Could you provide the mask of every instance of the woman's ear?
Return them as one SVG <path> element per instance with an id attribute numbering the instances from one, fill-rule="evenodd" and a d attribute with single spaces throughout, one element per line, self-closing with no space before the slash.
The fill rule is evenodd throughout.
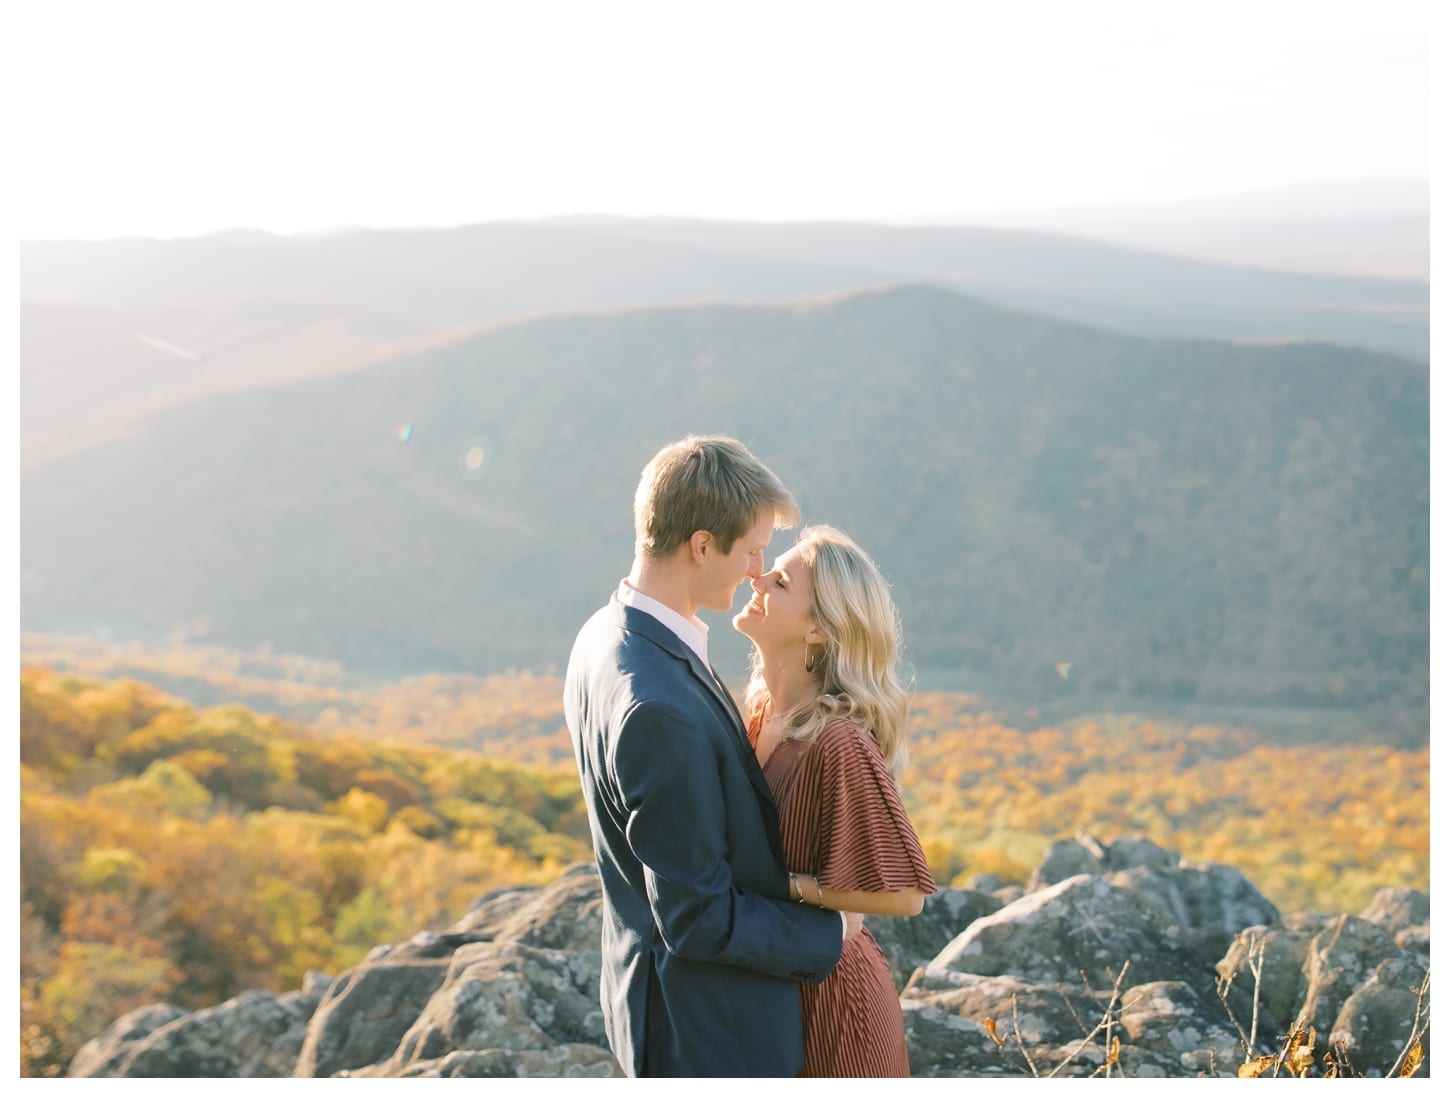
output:
<path id="1" fill-rule="evenodd" d="M 817 624 L 813 623 L 805 635 L 805 640 L 807 644 L 824 644 L 826 639 L 823 633 L 819 628 Z"/>

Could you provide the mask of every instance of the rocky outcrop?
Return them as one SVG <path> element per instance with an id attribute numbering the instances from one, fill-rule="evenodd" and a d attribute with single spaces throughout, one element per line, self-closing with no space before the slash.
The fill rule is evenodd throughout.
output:
<path id="1" fill-rule="evenodd" d="M 454 954 L 447 979 L 427 1001 L 392 1053 L 380 1061 L 341 1074 L 365 1076 L 514 1075 L 542 1071 L 553 1076 L 607 1076 L 619 1074 L 607 1049 L 599 1000 L 599 953 L 536 948 L 515 941 L 468 944 Z M 298 1075 L 308 1066 L 298 1062 Z"/>
<path id="2" fill-rule="evenodd" d="M 125 1015 L 97 1039 L 86 1044 L 73 1060 L 68 1073 L 71 1077 L 275 1077 L 291 1075 L 309 1031 L 309 1024 L 330 983 L 325 975 L 309 974 L 301 991 L 278 995 L 252 990 L 211 1008 L 187 1014 L 169 1005 L 144 1007 Z"/>
<path id="3" fill-rule="evenodd" d="M 945 888 L 927 897 L 920 915 L 909 919 L 871 916 L 864 921 L 880 944 L 891 966 L 898 991 L 904 988 L 915 970 L 929 962 L 958 935 L 961 930 L 983 916 L 991 914 L 1003 907 L 1002 901 L 991 893 L 965 888 Z"/>
<path id="4" fill-rule="evenodd" d="M 340 977 L 317 1011 L 293 1076 L 514 1076 L 538 1071 L 555 1077 L 617 1074 L 607 1049 L 598 997 L 601 902 L 598 875 L 591 864 L 576 865 L 548 887 L 497 890 L 482 897 L 466 915 L 441 935 L 420 935 L 404 945 L 376 950 L 359 966 Z"/>
<path id="5" fill-rule="evenodd" d="M 1081 836 L 1052 845 L 1024 891 L 985 876 L 932 895 L 917 919 L 868 919 L 898 980 L 914 1074 L 925 1077 L 1125 1075 L 1143 1077 L 1234 1075 L 1247 1058 L 1276 1054 L 1289 1034 L 1314 1027 L 1316 1066 L 1333 1041 L 1340 1058 L 1365 1075 L 1384 1074 L 1400 1060 L 1418 1018 L 1428 1015 L 1429 897 L 1413 890 L 1385 889 L 1360 915 L 1298 914 L 1284 917 L 1233 867 L 1188 862 L 1140 837 L 1105 843 Z M 601 1077 L 621 1074 L 606 1045 L 598 997 L 601 906 L 597 872 L 588 864 L 575 866 L 546 888 L 504 888 L 484 895 L 451 928 L 375 949 L 363 962 L 331 979 L 313 973 L 302 990 L 283 995 L 249 992 L 208 1010 L 186 1013 L 165 1004 L 131 1012 L 82 1049 L 69 1068 L 71 1077 L 453 1077 Z"/>
<path id="6" fill-rule="evenodd" d="M 139 1008 L 124 1015 L 111 1025 L 102 1036 L 89 1042 L 80 1049 L 69 1066 L 69 1076 L 74 1077 L 123 1077 L 131 1075 L 130 1061 L 151 1035 L 172 1021 L 186 1017 L 186 1011 L 169 1004 L 156 1004 Z"/>
<path id="7" fill-rule="evenodd" d="M 1406 888 L 1388 888 L 1379 890 L 1361 917 L 1391 933 L 1400 948 L 1420 954 L 1428 960 L 1429 952 L 1429 898 L 1426 893 Z"/>

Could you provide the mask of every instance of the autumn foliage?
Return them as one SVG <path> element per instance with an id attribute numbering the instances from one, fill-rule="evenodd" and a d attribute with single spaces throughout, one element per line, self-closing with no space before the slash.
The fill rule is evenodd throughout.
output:
<path id="1" fill-rule="evenodd" d="M 587 830 L 573 773 L 537 771 L 436 747 L 372 742 L 314 732 L 235 705 L 196 711 L 134 680 L 100 685 L 32 667 L 21 672 L 21 1058 L 25 1075 L 60 1075 L 79 1045 L 131 1008 L 165 1000 L 191 1009 L 212 1005 L 249 988 L 295 989 L 308 970 L 339 972 L 376 945 L 454 922 L 481 893 L 499 885 L 551 880 L 566 864 L 588 857 Z"/>
<path id="2" fill-rule="evenodd" d="M 1127 715 L 1103 716 L 1027 731 L 1005 725 L 974 699 L 959 694 L 918 695 L 909 731 L 914 763 L 904 780 L 913 817 L 936 873 L 949 880 L 984 871 L 1023 883 L 1052 841 L 1079 831 L 1106 838 L 1139 833 L 1191 860 L 1228 863 L 1242 870 L 1282 911 L 1360 911 L 1382 886 L 1429 888 L 1429 751 L 1406 751 L 1384 746 L 1273 744 L 1250 730 L 1153 722 Z"/>
<path id="3" fill-rule="evenodd" d="M 375 688 L 249 679 L 249 702 L 291 713 L 292 720 L 230 703 L 201 709 L 130 678 L 104 682 L 33 665 L 21 671 L 21 1067 L 26 1075 L 60 1075 L 79 1046 L 129 1009 L 165 1000 L 195 1010 L 249 989 L 295 989 L 309 969 L 337 973 L 378 944 L 450 924 L 490 887 L 549 880 L 566 864 L 589 857 L 587 828 L 559 705 L 561 684 L 549 675 L 423 676 Z M 1282 910 L 1360 911 L 1380 886 L 1429 887 L 1429 752 L 1343 744 L 1275 744 L 1252 730 L 1165 723 L 1120 714 L 1020 729 L 968 694 L 922 693 L 915 699 L 908 735 L 913 764 L 904 777 L 905 799 L 938 882 L 964 884 L 981 872 L 1024 885 L 1051 841 L 1081 831 L 1105 838 L 1137 832 L 1191 859 L 1236 865 Z"/>

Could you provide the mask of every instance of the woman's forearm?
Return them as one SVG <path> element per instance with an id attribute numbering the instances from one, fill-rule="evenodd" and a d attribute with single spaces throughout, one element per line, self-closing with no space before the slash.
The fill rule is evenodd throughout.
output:
<path id="1" fill-rule="evenodd" d="M 790 894 L 792 899 L 832 910 L 855 912 L 871 915 L 900 916 L 915 916 L 921 912 L 925 895 L 920 889 L 914 888 L 890 891 L 839 890 L 820 886 L 810 874 L 791 873 Z"/>

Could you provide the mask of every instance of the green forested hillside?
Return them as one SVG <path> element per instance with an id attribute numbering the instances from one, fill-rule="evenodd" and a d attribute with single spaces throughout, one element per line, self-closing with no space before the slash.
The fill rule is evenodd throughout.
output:
<path id="1" fill-rule="evenodd" d="M 21 618 L 25 629 L 159 638 L 175 633 L 243 649 L 262 645 L 384 673 L 561 668 L 576 628 L 629 567 L 631 497 L 639 469 L 660 444 L 690 431 L 739 435 L 795 489 L 809 521 L 828 521 L 852 533 L 881 560 L 903 612 L 908 655 L 919 668 L 985 672 L 1028 691 L 1399 710 L 1404 742 L 1423 742 L 1428 679 L 1428 370 L 1409 360 L 1324 344 L 1275 347 L 1138 339 L 987 306 L 940 290 L 909 287 L 787 306 L 680 308 L 538 319 L 342 377 L 221 397 L 153 418 L 130 434 L 26 471 L 21 499 Z M 725 667 L 744 666 L 745 648 L 722 621 L 712 637 Z"/>

